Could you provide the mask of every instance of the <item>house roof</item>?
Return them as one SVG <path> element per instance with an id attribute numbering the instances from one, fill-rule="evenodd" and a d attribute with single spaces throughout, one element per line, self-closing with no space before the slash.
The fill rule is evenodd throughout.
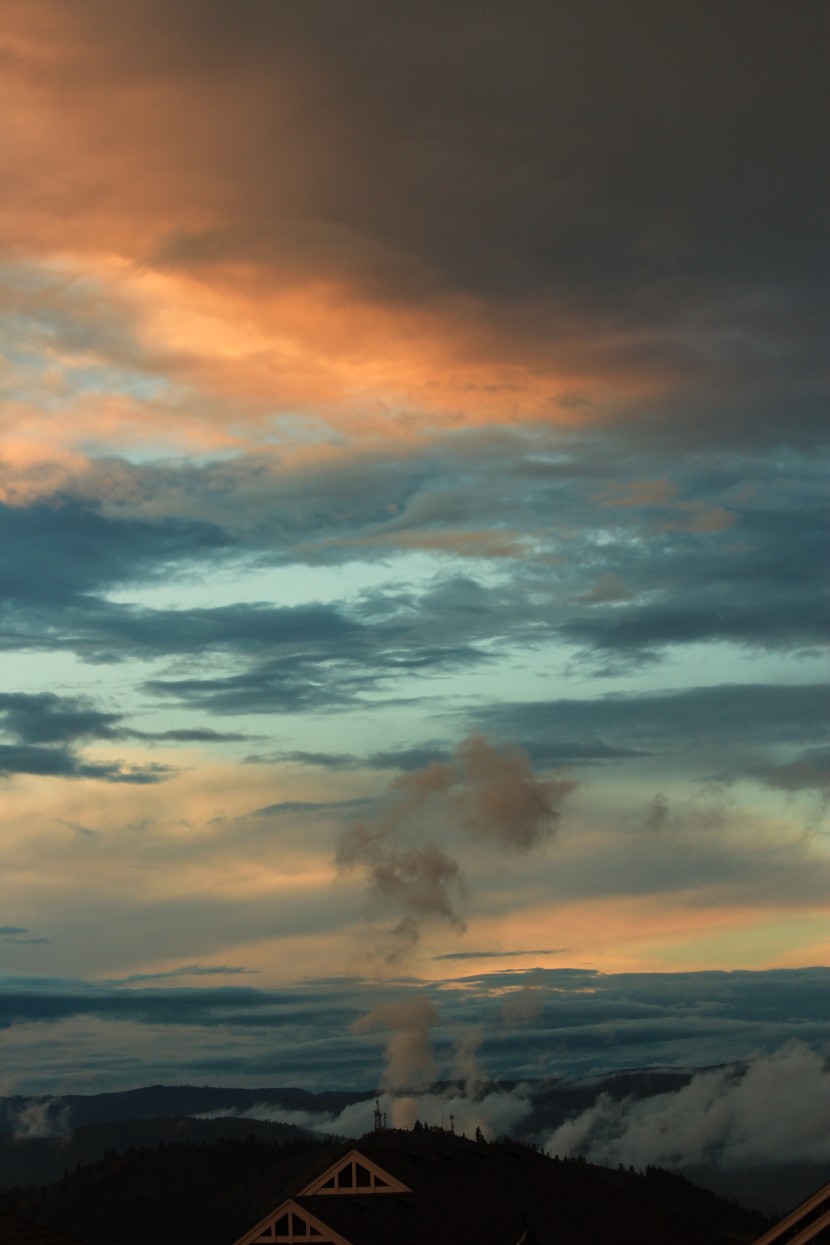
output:
<path id="1" fill-rule="evenodd" d="M 812 1194 L 756 1241 L 754 1245 L 777 1245 L 786 1241 L 788 1245 L 809 1245 L 813 1242 L 830 1239 L 830 1181 Z"/>
<path id="2" fill-rule="evenodd" d="M 4 1245 L 78 1245 L 77 1241 L 63 1233 L 12 1212 L 0 1210 L 0 1242 Z"/>
<path id="3" fill-rule="evenodd" d="M 257 1240 L 288 1240 L 285 1216 L 289 1211 L 317 1228 L 308 1230 L 310 1240 L 322 1227 L 332 1241 L 358 1245 L 422 1245 L 426 1241 L 451 1241 L 455 1245 L 515 1245 L 526 1231 L 541 1245 L 565 1238 L 570 1245 L 717 1245 L 724 1238 L 676 1219 L 649 1201 L 610 1186 L 583 1164 L 558 1162 L 525 1147 L 508 1144 L 480 1144 L 442 1132 L 411 1133 L 391 1130 L 370 1134 L 299 1173 L 268 1216 L 239 1238 L 237 1245 L 250 1245 Z M 337 1196 L 320 1190 L 326 1176 L 354 1152 L 412 1192 L 350 1192 Z"/>

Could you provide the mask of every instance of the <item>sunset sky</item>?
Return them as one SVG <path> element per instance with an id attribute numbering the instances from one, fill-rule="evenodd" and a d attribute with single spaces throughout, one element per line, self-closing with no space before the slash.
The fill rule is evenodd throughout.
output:
<path id="1" fill-rule="evenodd" d="M 0 1089 L 12 1092 L 122 1088 L 150 1081 L 375 1085 L 391 1008 L 431 1002 L 439 1075 L 467 1026 L 491 1075 L 551 1075 L 651 1062 L 701 1064 L 826 1039 L 830 970 L 826 618 L 827 250 L 827 7 L 819 0 L 620 0 L 388 3 L 382 0 L 0 0 L 2 323 L 0 778 Z"/>

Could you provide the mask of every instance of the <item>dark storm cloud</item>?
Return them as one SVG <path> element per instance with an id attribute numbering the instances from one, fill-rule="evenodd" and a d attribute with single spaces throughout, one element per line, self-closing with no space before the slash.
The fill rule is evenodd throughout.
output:
<path id="1" fill-rule="evenodd" d="M 11 61 L 17 74 L 36 74 L 38 101 L 73 137 L 36 178 L 10 180 L 19 219 L 35 232 L 76 224 L 71 241 L 99 247 L 101 228 L 148 266 L 191 273 L 218 283 L 232 271 L 254 273 L 260 288 L 332 285 L 377 309 L 444 316 L 459 357 L 487 357 L 554 375 L 568 364 L 596 377 L 656 377 L 684 401 L 672 411 L 690 435 L 804 440 L 822 431 L 824 262 L 826 254 L 826 30 L 822 8 L 812 0 L 758 0 L 748 21 L 744 7 L 589 1 L 577 7 L 527 0 L 488 12 L 470 0 L 450 6 L 427 3 L 415 9 L 368 0 L 347 9 L 333 0 L 309 6 L 233 6 L 185 0 L 175 6 L 153 0 L 124 12 L 98 0 L 71 5 L 32 4 L 14 15 L 25 31 L 28 18 L 57 65 L 49 81 L 22 53 Z M 100 167 L 117 158 L 120 175 L 100 194 Z M 664 403 L 649 399 L 636 408 L 659 424 Z M 116 357 L 122 346 L 118 325 L 107 347 Z"/>
<path id="2" fill-rule="evenodd" d="M 542 314 L 519 316 L 522 329 L 546 338 L 555 325 L 578 338 L 579 316 L 604 316 L 609 329 L 605 352 L 633 356 L 644 349 L 678 372 L 704 367 L 728 385 L 763 366 L 766 380 L 804 376 L 807 343 L 818 344 L 810 311 L 822 297 L 815 258 L 827 245 L 820 215 L 823 175 L 822 19 L 815 3 L 755 6 L 750 23 L 739 8 L 700 11 L 679 5 L 631 8 L 594 0 L 586 10 L 526 2 L 488 15 L 472 4 L 410 11 L 369 3 L 347 14 L 333 4 L 311 13 L 260 12 L 244 20 L 224 16 L 206 33 L 201 11 L 182 9 L 143 55 L 163 59 L 179 35 L 198 76 L 239 69 L 238 56 L 277 68 L 296 85 L 291 63 L 303 66 L 304 141 L 316 177 L 305 181 L 296 167 L 269 178 L 259 150 L 265 135 L 249 132 L 239 157 L 246 195 L 247 224 L 170 237 L 158 257 L 171 265 L 196 266 L 233 258 L 337 277 L 374 297 L 415 302 L 461 292 L 501 306 L 541 299 Z M 779 365 L 753 345 L 765 337 L 779 346 Z M 278 223 L 251 227 L 250 220 L 266 221 L 276 206 Z M 339 100 L 336 119 L 326 107 L 333 94 Z M 293 222 L 279 209 L 288 197 Z"/>

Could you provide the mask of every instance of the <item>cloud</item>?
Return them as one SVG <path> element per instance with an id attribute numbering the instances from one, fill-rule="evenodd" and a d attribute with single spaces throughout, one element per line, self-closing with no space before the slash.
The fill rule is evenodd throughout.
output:
<path id="1" fill-rule="evenodd" d="M 563 954 L 568 949 L 562 948 L 554 949 L 502 950 L 472 950 L 443 953 L 432 958 L 438 961 L 444 961 L 509 958 L 533 956 L 545 956 Z"/>
<path id="2" fill-rule="evenodd" d="M 120 979 L 115 979 L 108 983 L 115 986 L 140 984 L 144 982 L 172 980 L 184 977 L 227 976 L 257 974 L 259 970 L 240 966 L 191 964 L 178 967 L 174 969 L 152 973 L 136 973 Z"/>
<path id="3" fill-rule="evenodd" d="M 89 699 L 81 697 L 60 697 L 52 693 L 0 693 L 0 730 L 16 738 L 16 744 L 0 743 L 0 775 L 29 774 L 69 778 L 90 778 L 108 782 L 144 785 L 165 781 L 177 772 L 172 766 L 160 763 L 129 764 L 122 762 L 93 762 L 79 754 L 72 745 L 81 740 L 123 740 L 130 737 L 153 738 L 140 732 L 132 732 L 122 725 L 123 715 L 99 711 Z"/>
<path id="4" fill-rule="evenodd" d="M 561 1126 L 545 1139 L 545 1149 L 558 1154 L 581 1153 L 591 1161 L 609 1165 L 620 1163 L 641 1169 L 650 1164 L 681 1168 L 710 1163 L 729 1169 L 793 1162 L 826 1163 L 830 1157 L 826 1120 L 830 1104 L 830 1071 L 825 1055 L 794 1040 L 770 1054 L 751 1059 L 747 1064 L 697 1073 L 686 1086 L 674 1092 L 640 1100 L 629 1098 L 617 1101 L 603 1094 L 594 1106 Z"/>
<path id="5" fill-rule="evenodd" d="M 1 693 L 0 698 L 0 716 L 3 720 L 3 729 L 12 734 L 23 744 L 32 745 L 63 743 L 84 738 L 111 739 L 119 737 L 116 727 L 121 715 L 98 711 L 88 700 L 76 698 L 63 698 L 51 693 L 30 694 L 22 693 Z"/>
<path id="6" fill-rule="evenodd" d="M 155 784 L 167 780 L 177 772 L 172 766 L 159 763 L 132 765 L 119 762 L 94 762 L 85 760 L 73 752 L 67 749 L 1 744 L 0 749 L 0 775 L 25 774 L 69 778 L 89 778 L 107 782 L 140 785 Z"/>
<path id="7" fill-rule="evenodd" d="M 69 1131 L 71 1114 L 70 1108 L 59 1099 L 48 1098 L 40 1101 L 31 1101 L 14 1117 L 12 1132 L 15 1140 L 27 1140 L 64 1135 Z"/>
<path id="8" fill-rule="evenodd" d="M 149 324 L 138 332 L 115 299 L 62 289 L 38 292 L 56 343 L 87 363 L 163 374 L 174 411 L 188 384 L 203 391 L 189 396 L 204 425 L 232 387 L 234 423 L 259 422 L 262 410 L 326 409 L 353 398 L 368 423 L 375 404 L 363 396 L 392 389 L 404 411 L 427 406 L 477 423 L 484 409 L 552 418 L 646 418 L 658 429 L 668 408 L 690 438 L 811 437 L 821 429 L 820 292 L 814 264 L 825 243 L 815 205 L 821 201 L 823 69 L 818 15 L 803 5 L 782 33 L 774 4 L 763 2 L 749 33 L 731 10 L 685 12 L 679 27 L 656 9 L 635 26 L 608 0 L 576 15 L 538 2 L 497 18 L 468 3 L 420 16 L 374 4 L 349 23 L 334 8 L 325 23 L 272 6 L 261 13 L 210 17 L 189 1 L 170 15 L 154 2 L 117 22 L 98 0 L 71 6 L 42 1 L 16 7 L 9 19 L 10 189 L 0 223 L 26 253 L 117 258 L 120 277 L 159 291 L 143 308 Z M 120 170 L 101 193 L 100 167 Z M 428 72 L 431 103 L 424 111 L 423 81 Z M 462 88 L 456 70 L 463 53 L 467 67 Z"/>
<path id="9" fill-rule="evenodd" d="M 597 739 L 613 748 L 623 745 L 652 754 L 680 748 L 711 748 L 721 755 L 736 748 L 744 755 L 767 748 L 808 743 L 823 734 L 828 690 L 826 684 L 771 684 L 734 683 L 650 692 L 492 704 L 483 708 L 480 717 L 484 728 L 498 735 L 517 738 L 540 760 L 559 755 L 558 736 Z"/>
<path id="10" fill-rule="evenodd" d="M 27 936 L 29 932 L 28 928 L 12 925 L 0 926 L 0 940 L 11 945 L 23 946 L 48 944 L 49 939 L 43 937 Z"/>
<path id="11" fill-rule="evenodd" d="M 123 1050 L 140 1046 L 147 1080 L 177 1084 L 191 1078 L 249 1078 L 252 1084 L 267 1084 L 277 1058 L 286 1082 L 330 1088 L 333 1083 L 372 1089 L 377 1084 L 382 1058 L 377 1042 L 350 1032 L 350 1024 L 390 1001 L 390 991 L 411 992 L 412 981 L 374 981 L 356 977 L 315 978 L 280 989 L 218 984 L 211 987 L 137 981 L 127 984 L 6 975 L 0 982 L 0 1010 L 6 1071 L 32 1086 L 29 1092 L 48 1093 L 71 1053 L 74 1082 L 81 1075 L 107 1087 L 125 1083 Z M 499 970 L 453 978 L 430 990 L 440 1002 L 441 1023 L 427 1025 L 436 1066 L 450 1069 L 458 1035 L 480 1025 L 484 1032 L 479 1054 L 493 1079 L 584 1076 L 617 1068 L 658 1066 L 682 1069 L 741 1061 L 751 1049 L 768 1056 L 795 1038 L 819 1053 L 826 1047 L 826 1001 L 830 975 L 828 968 L 726 972 L 604 974 L 591 969 L 537 969 Z M 171 1043 L 170 1032 L 184 1033 L 186 1040 Z"/>
<path id="12" fill-rule="evenodd" d="M 542 431 L 506 435 L 445 433 L 401 453 L 399 447 L 345 449 L 284 463 L 268 453 L 204 464 L 103 461 L 36 505 L 0 507 L 6 592 L 2 608 L 8 647 L 47 651 L 70 650 L 89 662 L 152 660 L 195 652 L 223 655 L 223 668 L 176 677 L 167 670 L 146 680 L 153 697 L 216 713 L 346 706 L 417 672 L 485 668 L 519 645 L 535 650 L 564 645 L 595 672 L 631 667 L 693 642 L 719 642 L 771 651 L 810 650 L 823 642 L 822 608 L 814 570 L 826 541 L 816 464 L 797 454 L 791 465 L 804 497 L 782 487 L 772 458 L 725 458 L 722 468 L 683 467 L 684 515 L 736 512 L 741 534 L 658 531 L 636 506 L 597 508 L 592 500 L 598 479 L 611 489 L 642 488 L 636 469 L 661 458 L 661 447 L 607 433 L 574 433 L 559 451 Z M 172 576 L 303 563 L 335 565 L 354 559 L 358 550 L 341 542 L 360 537 L 362 558 L 408 557 L 406 545 L 394 543 L 401 524 L 427 534 L 478 530 L 486 514 L 529 541 L 527 556 L 497 578 L 448 564 L 444 574 L 404 585 L 399 578 L 333 603 L 244 601 L 206 607 L 155 608 L 122 598 Z M 590 761 L 592 741 L 561 738 Z M 750 469 L 760 477 L 754 495 L 744 488 Z M 555 526 L 540 524 L 540 515 L 556 514 Z M 384 548 L 369 552 L 379 535 Z"/>
<path id="13" fill-rule="evenodd" d="M 762 782 L 771 787 L 787 791 L 816 790 L 827 794 L 830 786 L 830 748 L 813 748 L 802 751 L 789 763 L 755 770 L 754 775 Z"/>
<path id="14" fill-rule="evenodd" d="M 341 814 L 346 810 L 365 806 L 371 802 L 363 798 L 355 798 L 343 800 L 315 802 L 311 801 L 284 801 L 262 807 L 253 811 L 250 816 L 267 818 L 288 815 L 320 815 Z"/>

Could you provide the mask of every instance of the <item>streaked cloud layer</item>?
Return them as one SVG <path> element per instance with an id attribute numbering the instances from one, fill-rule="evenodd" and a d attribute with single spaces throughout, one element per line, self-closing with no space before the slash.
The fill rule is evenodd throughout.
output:
<path id="1" fill-rule="evenodd" d="M 812 0 L 711 8 L 595 0 L 577 8 L 524 1 L 491 14 L 474 5 L 126 3 L 5 0 L 3 38 L 6 181 L 0 207 L 0 531 L 0 772 L 4 795 L 0 928 L 3 969 L 51 999 L 53 978 L 138 1001 L 147 990 L 173 1008 L 182 964 L 217 975 L 217 999 L 243 969 L 263 992 L 312 989 L 335 1000 L 365 980 L 369 1012 L 395 980 L 440 992 L 465 955 L 482 971 L 476 990 L 551 963 L 580 974 L 630 974 L 634 996 L 663 974 L 805 971 L 828 961 L 825 364 L 826 81 L 821 7 Z M 158 1019 L 140 1008 L 119 1019 L 104 1007 L 93 1025 L 129 1024 L 136 1081 Z M 352 1049 L 346 1011 L 318 1022 Z M 52 1013 L 12 1013 L 13 1024 L 38 1028 Z M 295 1056 L 271 1033 L 272 1067 Z M 643 1039 L 625 1058 L 663 1058 Z M 315 1080 L 324 1053 L 309 1046 L 307 1076 Z M 68 1031 L 92 1011 L 60 1012 Z"/>

